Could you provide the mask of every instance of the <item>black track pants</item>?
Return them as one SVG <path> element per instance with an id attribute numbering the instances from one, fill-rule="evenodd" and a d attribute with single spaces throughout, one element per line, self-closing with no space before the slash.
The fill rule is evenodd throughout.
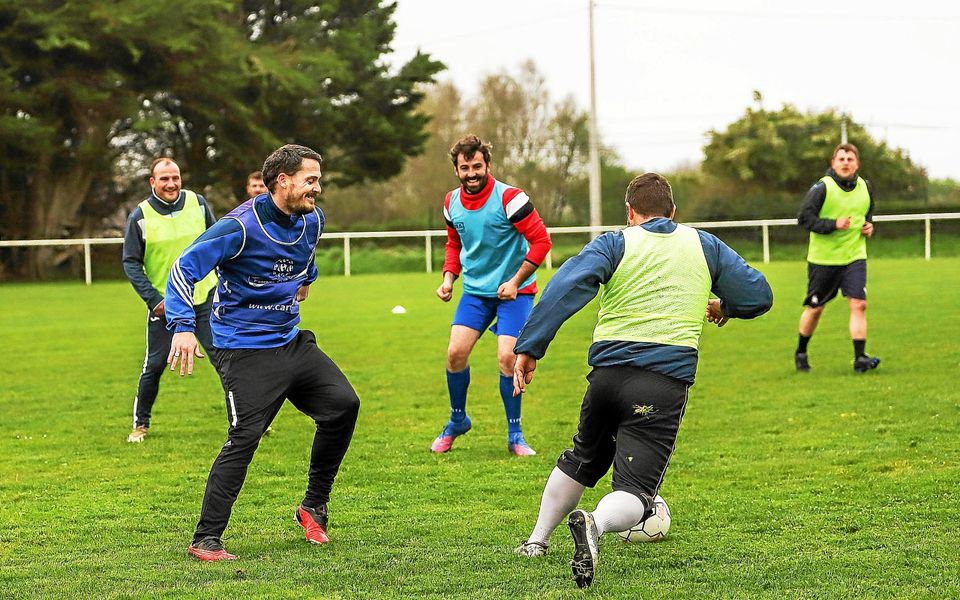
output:
<path id="1" fill-rule="evenodd" d="M 226 527 L 234 504 L 246 477 L 247 470 L 263 434 L 287 398 L 299 410 L 316 421 L 316 431 L 310 457 L 307 490 L 302 503 L 312 507 L 328 502 L 334 480 L 351 440 L 359 409 L 359 400 L 354 390 L 337 365 L 318 348 L 314 333 L 301 330 L 293 340 L 284 346 L 268 349 L 221 350 L 219 366 L 226 394 L 229 425 L 228 438 L 212 466 L 206 486 L 199 522 L 194 537 L 194 543 L 208 536 L 220 537 Z"/>

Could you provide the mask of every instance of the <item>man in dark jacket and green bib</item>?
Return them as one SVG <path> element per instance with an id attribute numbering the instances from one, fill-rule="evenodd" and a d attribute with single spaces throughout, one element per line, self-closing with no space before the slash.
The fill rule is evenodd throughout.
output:
<path id="1" fill-rule="evenodd" d="M 629 530 L 651 514 L 671 457 L 691 386 L 695 378 L 704 319 L 723 327 L 729 318 L 753 319 L 767 312 L 773 304 L 772 292 L 764 276 L 714 235 L 674 222 L 676 208 L 669 182 L 657 173 L 644 173 L 629 183 L 625 196 L 628 227 L 599 236 L 563 264 L 551 280 L 520 333 L 515 349 L 514 393 L 521 394 L 562 324 L 600 293 L 598 320 L 586 362 L 591 366 L 573 447 L 563 452 L 547 480 L 534 529 L 515 551 L 531 559 L 547 554 L 552 533 L 566 516 L 575 545 L 571 571 L 578 587 L 592 586 L 599 557 L 597 541 L 602 534 Z M 592 512 L 576 508 L 587 486 L 593 488 L 612 466 L 611 492 L 603 497 Z"/>
<path id="2" fill-rule="evenodd" d="M 854 348 L 854 371 L 860 373 L 875 369 L 879 364 L 881 359 L 868 356 L 865 351 L 867 330 L 866 309 L 866 239 L 873 234 L 873 194 L 869 183 L 858 175 L 859 157 L 857 148 L 851 144 L 844 143 L 835 147 L 830 169 L 807 193 L 798 218 L 799 225 L 810 232 L 808 256 L 808 289 L 804 302 L 805 308 L 799 322 L 799 342 L 794 356 L 797 371 L 806 372 L 810 370 L 807 346 L 818 324 L 826 303 L 833 299 L 839 290 L 847 298 L 850 308 L 849 328 Z"/>
<path id="3" fill-rule="evenodd" d="M 152 193 L 131 212 L 127 222 L 123 247 L 123 266 L 128 279 L 148 308 L 146 328 L 146 352 L 133 409 L 133 429 L 128 436 L 128 442 L 142 442 L 148 432 L 153 405 L 158 395 L 160 377 L 166 366 L 172 335 L 166 328 L 164 296 L 171 267 L 183 250 L 216 221 L 204 198 L 192 191 L 181 189 L 181 177 L 178 165 L 170 158 L 158 158 L 152 163 L 150 182 Z M 209 323 L 209 313 L 217 277 L 212 274 L 195 287 L 194 301 L 197 311 L 198 337 L 208 353 L 214 352 Z"/>

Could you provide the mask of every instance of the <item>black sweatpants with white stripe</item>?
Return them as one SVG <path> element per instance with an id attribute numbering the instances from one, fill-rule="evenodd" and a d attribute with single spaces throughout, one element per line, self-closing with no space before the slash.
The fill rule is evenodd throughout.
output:
<path id="1" fill-rule="evenodd" d="M 560 470 L 584 486 L 593 488 L 613 465 L 612 489 L 625 491 L 641 498 L 648 507 L 657 494 L 671 457 L 687 401 L 688 383 L 646 369 L 629 366 L 594 367 L 587 377 L 589 384 L 582 403 L 579 424 L 573 447 L 563 452 L 556 464 Z"/>
<path id="2" fill-rule="evenodd" d="M 133 426 L 149 426 L 152 414 L 152 409 L 158 396 L 160 379 L 167 366 L 167 361 L 174 333 L 167 329 L 166 318 L 155 316 L 152 312 L 148 312 L 146 327 L 146 349 L 144 362 L 133 407 Z M 195 306 L 196 316 L 196 336 L 212 366 L 217 364 L 217 349 L 213 346 L 210 322 L 210 314 L 212 303 L 212 294 L 206 302 Z"/>
<path id="3" fill-rule="evenodd" d="M 221 537 L 228 523 L 232 508 L 243 485 L 249 465 L 263 435 L 287 398 L 299 410 L 314 420 L 316 428 L 310 459 L 307 488 L 302 504 L 309 507 L 317 507 L 328 502 L 334 480 L 352 437 L 359 410 L 359 400 L 353 388 L 337 365 L 318 348 L 313 332 L 301 330 L 293 340 L 281 347 L 266 349 L 220 349 L 219 368 L 226 394 L 229 425 L 228 438 L 212 466 L 206 486 L 199 522 L 193 540 L 194 544 L 207 537 Z"/>

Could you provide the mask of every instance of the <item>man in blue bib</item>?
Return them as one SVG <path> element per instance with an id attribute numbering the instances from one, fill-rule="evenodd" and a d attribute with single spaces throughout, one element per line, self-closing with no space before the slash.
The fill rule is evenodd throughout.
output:
<path id="1" fill-rule="evenodd" d="M 535 271 L 550 251 L 551 241 L 542 220 L 524 191 L 496 180 L 490 172 L 490 147 L 474 135 L 467 135 L 456 143 L 449 153 L 461 186 L 446 194 L 443 211 L 448 233 L 442 283 L 436 293 L 445 303 L 451 300 L 454 280 L 462 274 L 463 293 L 452 323 L 447 357 L 446 374 L 451 410 L 449 421 L 430 447 L 433 452 L 442 453 L 449 451 L 455 438 L 469 431 L 472 424 L 466 412 L 467 393 L 470 382 L 469 356 L 484 330 L 488 328 L 497 336 L 497 350 L 500 372 L 499 392 L 504 405 L 508 427 L 507 448 L 514 455 L 527 456 L 536 454 L 524 438 L 521 426 L 521 397 L 513 395 L 512 373 L 515 360 L 514 349 L 516 338 L 532 307 L 537 288 Z"/>
<path id="2" fill-rule="evenodd" d="M 196 240 L 173 265 L 167 287 L 167 326 L 175 332 L 167 362 L 182 375 L 192 373 L 195 358 L 202 358 L 194 334 L 196 319 L 191 301 L 194 285 L 215 268 L 219 282 L 214 300 L 211 326 L 218 353 L 218 365 L 226 395 L 229 436 L 210 470 L 199 519 L 188 553 L 205 562 L 237 558 L 226 551 L 221 538 L 259 442 L 286 399 L 316 423 L 306 493 L 294 515 L 309 542 L 319 544 L 329 542 L 327 504 L 336 474 L 351 441 L 360 401 L 342 371 L 318 346 L 314 333 L 299 329 L 299 303 L 307 298 L 310 284 L 318 278 L 313 254 L 326 222 L 315 201 L 321 192 L 321 155 L 304 146 L 286 145 L 271 153 L 261 169 L 268 191 L 241 204 Z"/>

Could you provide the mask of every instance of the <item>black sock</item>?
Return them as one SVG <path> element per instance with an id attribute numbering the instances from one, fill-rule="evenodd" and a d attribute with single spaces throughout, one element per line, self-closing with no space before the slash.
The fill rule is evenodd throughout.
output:
<path id="1" fill-rule="evenodd" d="M 855 353 L 855 358 L 861 357 L 866 355 L 865 351 L 866 339 L 862 340 L 853 340 L 854 351 Z"/>
<path id="2" fill-rule="evenodd" d="M 798 346 L 796 352 L 799 353 L 807 353 L 807 346 L 812 336 L 805 336 L 799 333 L 798 340 Z"/>

